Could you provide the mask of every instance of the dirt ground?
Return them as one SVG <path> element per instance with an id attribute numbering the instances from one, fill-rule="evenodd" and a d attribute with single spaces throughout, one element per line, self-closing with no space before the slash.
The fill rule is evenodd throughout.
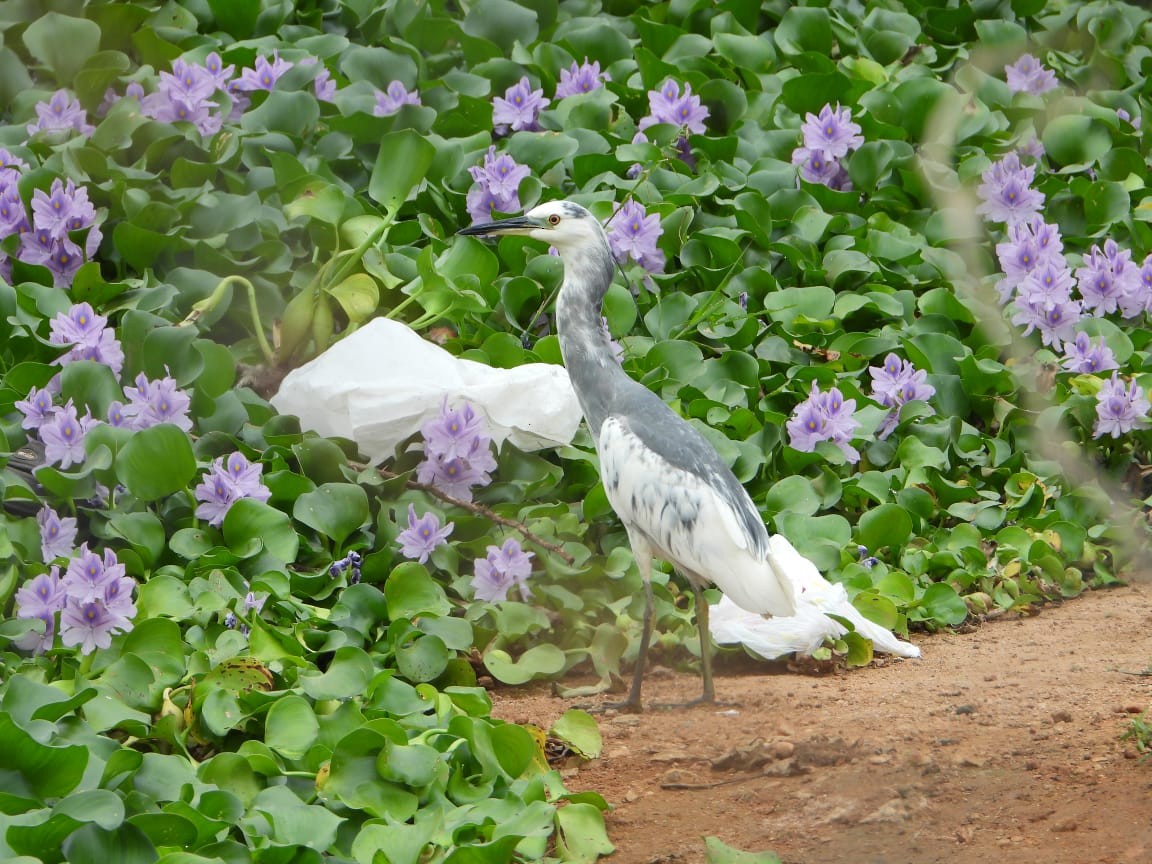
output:
<path id="1" fill-rule="evenodd" d="M 1152 863 L 1152 760 L 1140 762 L 1132 742 L 1120 740 L 1132 717 L 1152 704 L 1152 678 L 1138 675 L 1152 664 L 1152 585 L 1137 585 L 1093 592 L 1068 603 L 1043 607 L 1034 617 L 1003 617 L 968 632 L 912 636 L 924 651 L 922 660 L 894 661 L 857 670 L 823 673 L 771 664 L 722 668 L 716 695 L 729 705 L 646 712 L 638 716 L 606 714 L 601 720 L 604 755 L 568 774 L 569 788 L 597 790 L 615 807 L 607 818 L 616 864 L 703 863 L 703 836 L 712 835 L 741 850 L 774 850 L 786 864 L 960 864 L 1007 861 L 1017 864 Z M 496 692 L 497 716 L 547 727 L 571 704 L 540 687 Z M 655 669 L 645 680 L 645 702 L 681 701 L 699 694 L 698 677 Z"/>

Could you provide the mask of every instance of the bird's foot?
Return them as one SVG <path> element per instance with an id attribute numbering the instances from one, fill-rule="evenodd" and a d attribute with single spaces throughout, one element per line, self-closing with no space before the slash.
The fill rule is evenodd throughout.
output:
<path id="1" fill-rule="evenodd" d="M 629 698 L 621 701 L 612 701 L 601 703 L 597 705 L 585 705 L 575 706 L 592 714 L 601 714 L 610 711 L 616 711 L 621 713 L 636 714 L 643 712 L 643 706 L 639 699 L 633 699 Z"/>
<path id="2" fill-rule="evenodd" d="M 652 703 L 650 707 L 655 710 L 670 710 L 700 707 L 723 708 L 730 708 L 739 707 L 739 703 L 717 700 L 714 695 L 702 696 L 682 702 L 670 702 Z"/>

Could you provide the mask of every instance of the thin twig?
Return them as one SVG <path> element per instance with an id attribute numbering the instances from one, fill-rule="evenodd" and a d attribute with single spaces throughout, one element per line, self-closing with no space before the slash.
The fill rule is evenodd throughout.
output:
<path id="1" fill-rule="evenodd" d="M 522 534 L 528 541 L 555 554 L 569 565 L 575 565 L 575 558 L 558 544 L 549 542 L 533 533 L 524 523 L 500 515 L 486 506 L 454 497 L 445 493 L 431 484 L 425 484 L 410 478 L 405 480 L 407 488 L 425 492 L 451 505 L 469 510 L 492 521 L 515 530 Z M 387 479 L 396 479 L 403 476 L 383 467 L 377 467 L 378 472 Z M 357 466 L 362 468 L 367 466 Z"/>

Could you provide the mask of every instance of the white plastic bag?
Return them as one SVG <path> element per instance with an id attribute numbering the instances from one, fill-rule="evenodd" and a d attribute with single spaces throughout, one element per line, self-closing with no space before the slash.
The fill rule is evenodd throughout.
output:
<path id="1" fill-rule="evenodd" d="M 488 420 L 492 437 L 498 445 L 506 438 L 522 450 L 533 450 L 570 443 L 583 416 L 566 372 L 561 366 L 540 363 L 528 364 L 512 369 L 500 369 L 457 357 L 423 338 L 402 323 L 378 317 L 335 344 L 312 361 L 288 373 L 271 403 L 279 412 L 299 416 L 303 428 L 324 435 L 351 438 L 374 463 L 394 456 L 396 445 L 418 431 L 426 421 L 439 415 L 445 397 L 452 407 L 466 401 Z"/>

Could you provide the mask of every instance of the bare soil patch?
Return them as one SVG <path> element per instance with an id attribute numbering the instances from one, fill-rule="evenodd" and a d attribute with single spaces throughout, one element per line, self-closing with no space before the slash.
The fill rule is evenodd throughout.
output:
<path id="1" fill-rule="evenodd" d="M 1120 740 L 1132 717 L 1152 702 L 1152 678 L 1136 675 L 1152 662 L 1152 587 L 1137 585 L 1090 593 L 1066 604 L 1045 606 L 1034 616 L 995 620 L 967 633 L 914 636 L 925 657 L 824 674 L 779 664 L 740 665 L 717 678 L 717 697 L 730 705 L 653 711 L 637 716 L 607 714 L 601 721 L 604 755 L 568 776 L 569 788 L 598 790 L 615 807 L 607 820 L 618 864 L 697 864 L 704 860 L 703 836 L 712 835 L 745 851 L 774 850 L 786 864 L 919 864 L 1011 861 L 1015 864 L 1152 863 L 1152 761 L 1140 762 L 1132 742 Z M 494 696 L 497 716 L 547 727 L 571 704 L 541 687 L 499 690 Z M 698 676 L 654 670 L 645 681 L 645 703 L 685 701 L 699 694 Z"/>

